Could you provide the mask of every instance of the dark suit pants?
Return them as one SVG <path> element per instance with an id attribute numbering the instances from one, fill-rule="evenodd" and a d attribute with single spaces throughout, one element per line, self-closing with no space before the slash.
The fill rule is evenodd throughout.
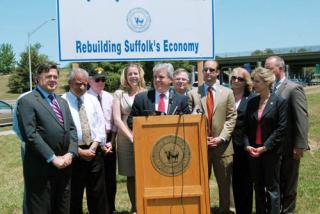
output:
<path id="1" fill-rule="evenodd" d="M 234 146 L 233 167 L 233 189 L 236 211 L 236 213 L 243 214 L 252 214 L 253 192 L 253 186 L 251 176 L 247 176 L 251 174 L 250 173 L 249 154 L 244 150 L 243 146 Z"/>
<path id="2" fill-rule="evenodd" d="M 257 158 L 250 157 L 250 165 L 253 178 L 256 200 L 256 213 L 259 214 L 269 213 L 272 214 L 280 214 L 280 163 L 281 159 L 279 155 L 271 151 L 268 151 Z"/>
<path id="3" fill-rule="evenodd" d="M 54 175 L 48 176 L 34 176 L 30 177 L 25 175 L 25 205 L 23 209 L 23 213 L 32 214 L 46 213 L 55 214 L 69 214 L 70 206 L 70 189 L 71 173 L 65 173 L 61 171 Z"/>
<path id="4" fill-rule="evenodd" d="M 106 195 L 108 202 L 110 210 L 110 212 L 111 214 L 114 210 L 115 212 L 115 199 L 117 186 L 116 185 L 116 152 L 114 148 L 113 151 L 114 152 L 104 155 L 104 159 L 105 175 Z"/>
<path id="5" fill-rule="evenodd" d="M 71 203 L 70 208 L 72 214 L 82 214 L 82 204 L 84 189 L 86 189 L 87 204 L 88 208 L 90 214 L 102 214 L 109 213 L 109 207 L 106 198 L 105 191 L 104 168 L 104 163 L 103 156 L 99 148 L 94 159 L 90 161 L 87 161 L 80 158 L 76 158 L 73 163 L 72 170 L 71 195 Z"/>
<path id="6" fill-rule="evenodd" d="M 281 213 L 287 213 L 285 214 L 294 213 L 295 208 L 296 206 L 297 188 L 298 184 L 299 170 L 300 160 L 294 160 L 292 155 L 284 155 L 281 162 L 280 177 L 281 203 Z"/>

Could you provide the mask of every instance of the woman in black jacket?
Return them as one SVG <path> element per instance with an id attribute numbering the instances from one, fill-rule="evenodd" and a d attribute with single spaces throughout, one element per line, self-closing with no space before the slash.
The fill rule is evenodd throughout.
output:
<path id="1" fill-rule="evenodd" d="M 275 78 L 274 74 L 269 70 L 258 66 L 252 73 L 253 81 L 253 88 L 258 95 L 248 101 L 245 117 L 244 129 L 245 137 L 245 150 L 250 154 L 250 167 L 254 184 L 256 199 L 256 214 L 267 213 L 280 214 L 280 189 L 279 185 L 280 177 L 280 165 L 283 140 L 283 136 L 285 136 L 285 132 L 287 120 L 286 105 L 286 101 L 272 92 L 272 89 Z"/>
<path id="2" fill-rule="evenodd" d="M 249 163 L 249 157 L 248 153 L 244 150 L 243 129 L 246 107 L 247 109 L 247 103 L 251 96 L 252 87 L 252 83 L 250 75 L 248 71 L 241 67 L 237 67 L 232 70 L 230 83 L 232 88 L 235 99 L 237 111 L 237 118 L 235 127 L 232 133 L 232 141 L 234 149 L 233 164 L 233 180 L 232 178 L 235 205 L 236 209 L 236 213 L 247 214 L 252 214 L 253 188 L 251 177 L 247 175 L 250 174 Z"/>

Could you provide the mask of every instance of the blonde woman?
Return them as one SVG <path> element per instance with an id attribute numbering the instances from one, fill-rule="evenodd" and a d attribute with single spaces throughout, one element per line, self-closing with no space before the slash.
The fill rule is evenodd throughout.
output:
<path id="1" fill-rule="evenodd" d="M 127 176 L 127 188 L 131 204 L 131 211 L 134 212 L 136 211 L 135 198 L 135 179 L 133 142 L 133 138 L 132 131 L 128 128 L 127 123 L 127 118 L 130 113 L 134 98 L 139 93 L 143 91 L 145 86 L 144 75 L 144 71 L 139 64 L 128 64 L 123 70 L 120 78 L 121 84 L 120 89 L 116 91 L 114 95 L 113 110 L 113 114 L 114 122 L 118 129 L 117 140 L 118 169 L 120 175 Z"/>
<path id="2" fill-rule="evenodd" d="M 274 93 L 271 93 L 275 79 L 275 77 L 272 71 L 258 66 L 252 73 L 253 81 L 253 87 L 257 95 L 248 101 L 244 124 L 245 142 L 245 149 L 250 156 L 250 168 L 252 175 L 256 199 L 256 213 L 272 213 L 276 214 L 280 213 L 280 165 L 282 149 L 287 126 L 287 102 L 282 98 Z"/>

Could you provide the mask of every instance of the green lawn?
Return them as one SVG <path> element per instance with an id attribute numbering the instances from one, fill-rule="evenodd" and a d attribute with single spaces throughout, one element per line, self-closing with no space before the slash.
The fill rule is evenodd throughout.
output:
<path id="1" fill-rule="evenodd" d="M 296 213 L 301 214 L 311 214 L 320 213 L 320 149 L 320 107 L 320 87 L 316 87 L 314 88 L 308 88 L 306 91 L 308 100 L 310 124 L 309 137 L 310 151 L 306 153 L 301 163 L 297 207 Z M 0 136 L 0 213 L 21 213 L 21 208 L 23 192 L 23 183 L 19 142 L 14 134 L 7 136 Z M 126 190 L 125 177 L 119 176 L 118 177 L 117 205 L 116 205 L 118 213 L 126 213 L 130 210 L 130 205 Z M 210 180 L 210 185 L 212 190 L 211 195 L 211 207 L 217 206 L 218 202 L 217 189 L 214 180 Z"/>
<path id="2" fill-rule="evenodd" d="M 8 83 L 10 75 L 0 75 L 0 99 L 3 100 L 13 100 L 17 98 L 21 94 L 17 94 L 11 93 L 9 92 Z M 64 86 L 68 84 L 67 77 L 69 73 L 68 70 L 64 69 L 66 70 L 61 70 L 59 77 L 59 82 L 58 87 L 56 93 L 59 94 L 63 94 L 65 91 Z M 27 79 L 26 81 L 28 81 Z"/>

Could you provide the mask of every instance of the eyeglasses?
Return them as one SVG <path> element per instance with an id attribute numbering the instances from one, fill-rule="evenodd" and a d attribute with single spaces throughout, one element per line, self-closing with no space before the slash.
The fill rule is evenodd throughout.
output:
<path id="1" fill-rule="evenodd" d="M 238 80 L 240 82 L 242 82 L 246 80 L 242 77 L 232 76 L 231 78 L 233 81 Z"/>
<path id="2" fill-rule="evenodd" d="M 214 72 L 216 72 L 218 70 L 214 68 L 203 68 L 203 71 L 206 72 L 209 70 L 211 73 Z"/>
<path id="3" fill-rule="evenodd" d="M 106 80 L 106 78 L 102 77 L 98 77 L 100 78 L 96 78 L 95 81 L 97 83 L 101 81 L 101 82 L 105 82 Z"/>

